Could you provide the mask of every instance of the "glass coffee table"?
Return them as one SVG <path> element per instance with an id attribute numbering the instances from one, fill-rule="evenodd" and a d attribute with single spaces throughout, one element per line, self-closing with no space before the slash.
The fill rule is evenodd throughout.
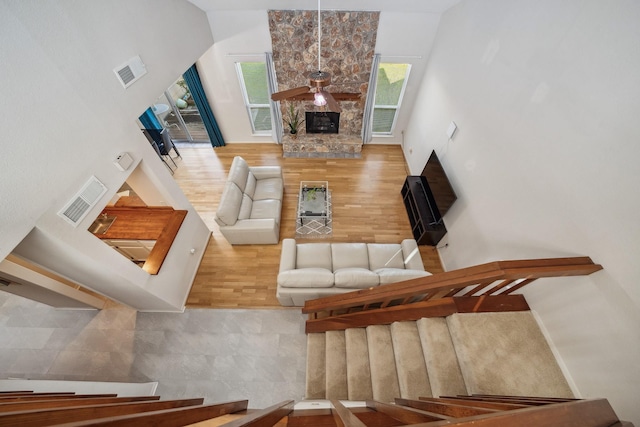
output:
<path id="1" fill-rule="evenodd" d="M 301 181 L 298 199 L 298 218 L 300 225 L 304 225 L 304 220 L 324 220 L 324 224 L 327 225 L 327 220 L 329 216 L 329 212 L 328 181 Z"/>

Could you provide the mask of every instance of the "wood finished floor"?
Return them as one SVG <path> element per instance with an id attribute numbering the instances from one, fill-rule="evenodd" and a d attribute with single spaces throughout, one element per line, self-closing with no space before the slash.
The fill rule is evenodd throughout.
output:
<path id="1" fill-rule="evenodd" d="M 183 159 L 176 159 L 178 166 L 174 177 L 192 204 L 212 231 L 212 236 L 187 301 L 187 307 L 212 308 L 281 308 L 276 298 L 276 277 L 278 273 L 281 245 L 253 245 L 231 246 L 221 234 L 214 218 L 231 162 L 236 155 L 242 156 L 251 165 L 282 165 L 285 185 L 280 234 L 280 240 L 294 237 L 298 188 L 301 180 L 327 180 L 332 193 L 333 205 L 333 236 L 321 242 L 357 242 L 396 243 L 411 236 L 410 224 L 399 192 L 406 176 L 405 161 L 399 145 L 368 145 L 364 147 L 361 159 L 311 159 L 283 158 L 281 146 L 274 144 L 234 144 L 214 149 L 210 147 L 196 148 L 179 147 Z M 419 246 L 426 270 L 434 273 L 443 271 L 437 251 L 429 246 Z M 306 239 L 311 242 L 319 239 Z"/>

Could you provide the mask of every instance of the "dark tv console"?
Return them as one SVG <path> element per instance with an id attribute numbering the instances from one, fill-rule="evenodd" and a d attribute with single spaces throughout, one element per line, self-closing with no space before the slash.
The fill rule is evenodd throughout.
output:
<path id="1" fill-rule="evenodd" d="M 436 246 L 446 233 L 446 228 L 442 220 L 438 221 L 435 218 L 440 216 L 432 211 L 438 207 L 430 205 L 428 195 L 431 191 L 427 182 L 424 176 L 407 176 L 401 192 L 406 210 L 408 215 L 414 238 L 419 245 L 427 245 Z"/>

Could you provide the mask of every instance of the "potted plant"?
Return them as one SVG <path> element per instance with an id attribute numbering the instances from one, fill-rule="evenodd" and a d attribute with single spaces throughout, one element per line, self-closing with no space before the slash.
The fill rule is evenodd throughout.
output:
<path id="1" fill-rule="evenodd" d="M 291 137 L 296 140 L 299 127 L 305 120 L 299 118 L 299 111 L 295 108 L 293 103 L 289 103 L 288 114 L 284 122 L 289 126 Z"/>

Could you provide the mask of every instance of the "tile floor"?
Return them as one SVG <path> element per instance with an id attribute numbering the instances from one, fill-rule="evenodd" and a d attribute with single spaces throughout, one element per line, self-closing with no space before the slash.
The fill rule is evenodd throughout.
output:
<path id="1" fill-rule="evenodd" d="M 204 397 L 206 404 L 237 399 L 249 399 L 249 407 L 263 408 L 286 399 L 302 400 L 304 395 L 306 346 L 303 315 L 296 309 L 251 310 L 205 309 L 189 309 L 182 313 L 138 313 L 131 309 L 119 307 L 100 311 L 60 310 L 0 291 L 0 378 L 17 378 L 96 381 L 142 382 L 158 381 L 157 393 L 164 399 Z"/>

